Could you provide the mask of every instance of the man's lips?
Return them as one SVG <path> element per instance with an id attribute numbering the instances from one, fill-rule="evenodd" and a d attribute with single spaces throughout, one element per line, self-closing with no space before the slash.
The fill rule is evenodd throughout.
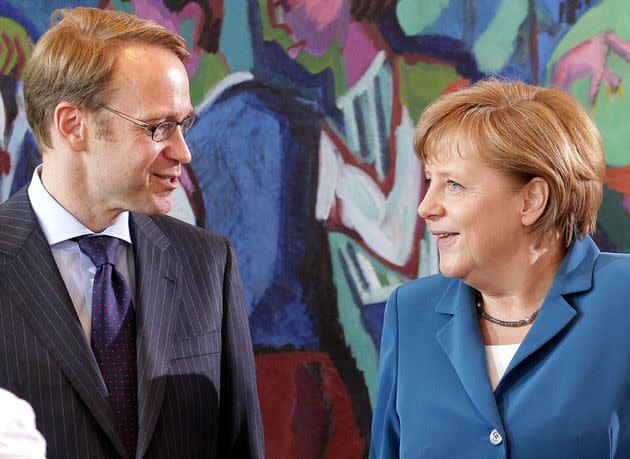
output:
<path id="1" fill-rule="evenodd" d="M 179 174 L 152 174 L 160 180 L 160 182 L 164 184 L 167 188 L 174 189 L 179 185 Z"/>

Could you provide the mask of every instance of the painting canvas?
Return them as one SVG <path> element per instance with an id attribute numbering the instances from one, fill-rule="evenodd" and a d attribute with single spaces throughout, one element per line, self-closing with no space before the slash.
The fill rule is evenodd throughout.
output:
<path id="1" fill-rule="evenodd" d="M 0 0 L 0 203 L 28 183 L 41 158 L 25 118 L 21 78 L 34 44 L 50 25 L 50 14 L 59 7 L 88 6 L 121 10 L 154 20 L 185 37 L 193 57 L 186 66 L 191 82 L 191 97 L 199 118 L 186 137 L 193 159 L 183 172 L 172 215 L 229 237 L 236 249 L 244 282 L 264 425 L 268 458 L 358 458 L 367 456 L 372 408 L 376 392 L 380 337 L 385 301 L 392 290 L 403 282 L 437 272 L 437 251 L 416 211 L 424 192 L 423 170 L 412 150 L 413 127 L 423 109 L 439 96 L 493 75 L 557 88 L 571 93 L 587 108 L 602 134 L 608 164 L 604 199 L 594 240 L 604 251 L 630 251 L 630 154 L 625 146 L 624 128 L 630 121 L 630 106 L 623 92 L 630 75 L 630 6 L 623 0 L 95 0 Z"/>

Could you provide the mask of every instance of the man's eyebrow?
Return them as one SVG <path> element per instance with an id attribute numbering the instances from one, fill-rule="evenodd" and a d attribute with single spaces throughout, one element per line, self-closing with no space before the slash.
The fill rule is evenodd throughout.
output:
<path id="1" fill-rule="evenodd" d="M 163 120 L 179 120 L 180 116 L 179 114 L 172 112 L 163 113 L 157 114 L 151 114 L 147 116 L 142 118 L 143 121 L 148 123 L 151 122 L 159 122 Z M 194 108 L 190 108 L 190 109 L 182 119 L 184 119 L 194 114 L 195 113 Z"/>

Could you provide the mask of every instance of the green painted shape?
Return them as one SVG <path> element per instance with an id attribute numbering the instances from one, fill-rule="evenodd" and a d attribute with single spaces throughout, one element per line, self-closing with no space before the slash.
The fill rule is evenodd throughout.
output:
<path id="1" fill-rule="evenodd" d="M 339 98 L 347 92 L 348 87 L 345 66 L 342 55 L 341 44 L 335 42 L 323 56 L 314 56 L 305 51 L 301 52 L 296 60 L 312 74 L 319 73 L 327 69 L 332 69 L 334 76 L 334 80 L 335 98 Z"/>
<path id="2" fill-rule="evenodd" d="M 363 325 L 359 307 L 354 300 L 341 265 L 338 252 L 350 239 L 340 233 L 329 233 L 329 243 L 332 261 L 333 277 L 337 292 L 337 304 L 340 324 L 344 334 L 344 339 L 356 361 L 357 367 L 363 374 L 371 406 L 373 407 L 376 399 L 376 386 L 378 375 L 378 355 L 373 341 Z"/>
<path id="3" fill-rule="evenodd" d="M 401 27 L 407 36 L 413 36 L 418 35 L 437 20 L 444 9 L 450 4 L 450 0 L 433 0 L 421 2 L 417 0 L 399 0 L 396 6 L 396 16 Z"/>
<path id="4" fill-rule="evenodd" d="M 193 19 L 189 19 L 184 21 L 180 25 L 180 34 L 186 42 L 189 49 L 193 49 L 196 44 L 193 38 L 193 32 L 197 23 Z"/>
<path id="5" fill-rule="evenodd" d="M 293 42 L 287 31 L 281 28 L 276 28 L 272 27 L 268 13 L 267 0 L 259 0 L 260 17 L 263 30 L 263 39 L 266 41 L 272 41 L 277 43 L 287 50 L 293 43 Z"/>
<path id="6" fill-rule="evenodd" d="M 253 67 L 253 52 L 251 30 L 248 20 L 248 0 L 231 0 L 225 3 L 225 15 L 223 21 L 219 45 L 222 54 L 224 55 L 229 67 L 233 72 L 244 71 L 250 71 Z"/>
<path id="7" fill-rule="evenodd" d="M 598 213 L 598 223 L 604 230 L 611 241 L 619 252 L 630 252 L 630 225 L 628 225 L 628 212 L 623 203 L 623 195 L 604 187 L 604 192 L 603 201 Z"/>
<path id="8" fill-rule="evenodd" d="M 432 102 L 444 92 L 447 86 L 461 78 L 451 66 L 445 64 L 427 63 L 421 62 L 409 65 L 401 58 L 397 60 L 399 69 L 400 80 L 400 98 L 403 104 L 408 110 L 412 120 L 417 120 L 424 109 Z"/>
<path id="9" fill-rule="evenodd" d="M 135 16 L 135 12 L 130 2 L 129 1 L 115 0 L 110 0 L 110 4 L 112 8 L 112 9 L 126 12 L 130 14 L 134 14 Z"/>
<path id="10" fill-rule="evenodd" d="M 198 70 L 191 81 L 190 86 L 191 101 L 194 107 L 202 102 L 210 90 L 218 83 L 229 74 L 220 55 L 203 52 L 201 55 Z"/>
<path id="11" fill-rule="evenodd" d="M 367 258 L 374 269 L 377 276 L 383 284 L 391 284 L 393 278 L 392 290 L 397 286 L 409 280 L 397 272 L 385 267 L 374 258 L 354 240 L 340 233 L 329 233 L 328 237 L 332 263 L 333 277 L 337 292 L 337 300 L 339 319 L 344 335 L 345 342 L 349 347 L 359 369 L 363 374 L 371 405 L 374 406 L 377 388 L 378 368 L 378 351 L 370 335 L 363 324 L 360 310 L 361 306 L 356 304 L 353 297 L 340 261 L 339 251 L 348 244 L 352 244 L 354 250 Z"/>
<path id="12" fill-rule="evenodd" d="M 526 20 L 528 11 L 528 3 L 524 0 L 505 0 L 500 3 L 493 19 L 483 33 L 480 35 L 475 44 L 473 50 L 480 70 L 487 72 L 496 72 L 504 68 L 514 50 L 515 39 L 520 25 Z"/>
<path id="13" fill-rule="evenodd" d="M 24 53 L 25 60 L 22 65 L 24 65 L 30 59 L 32 46 L 30 38 L 23 26 L 11 18 L 0 16 L 0 31 L 8 37 L 13 42 L 19 42 Z M 0 67 L 5 68 L 7 75 L 14 70 L 18 60 L 18 54 L 14 48 L 9 53 L 9 49 L 3 42 L 0 48 Z M 21 75 L 16 75 L 16 77 L 21 78 Z"/>

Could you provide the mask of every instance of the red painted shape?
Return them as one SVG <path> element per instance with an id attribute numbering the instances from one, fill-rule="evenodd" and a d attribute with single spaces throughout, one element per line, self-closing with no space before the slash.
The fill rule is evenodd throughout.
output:
<path id="1" fill-rule="evenodd" d="M 11 159 L 9 155 L 4 149 L 0 148 L 0 174 L 4 175 L 8 175 L 10 171 L 11 167 Z"/>
<path id="2" fill-rule="evenodd" d="M 630 195 L 630 165 L 626 165 L 628 166 L 616 167 L 607 166 L 606 171 L 606 175 L 605 182 L 608 187 L 609 188 L 622 194 L 628 196 Z"/>
<path id="3" fill-rule="evenodd" d="M 453 92 L 464 88 L 470 85 L 470 81 L 467 79 L 459 79 L 447 85 L 443 93 L 445 94 Z"/>
<path id="4" fill-rule="evenodd" d="M 265 434 L 266 457 L 277 459 L 308 458 L 314 455 L 326 459 L 341 458 L 348 459 L 365 457 L 367 450 L 367 440 L 360 436 L 347 389 L 329 356 L 322 352 L 289 352 L 263 353 L 256 355 L 258 390 Z M 312 442 L 322 442 L 315 450 L 306 450 L 314 447 Z M 307 439 L 308 434 L 313 438 Z"/>
<path id="5" fill-rule="evenodd" d="M 330 414 L 323 396 L 321 389 L 322 367 L 319 363 L 313 362 L 297 368 L 294 380 L 297 392 L 297 396 L 294 404 L 291 423 L 292 439 L 291 451 L 300 453 L 300 459 L 317 459 L 321 457 L 323 450 L 326 445 L 326 438 L 329 425 L 328 419 Z"/>

